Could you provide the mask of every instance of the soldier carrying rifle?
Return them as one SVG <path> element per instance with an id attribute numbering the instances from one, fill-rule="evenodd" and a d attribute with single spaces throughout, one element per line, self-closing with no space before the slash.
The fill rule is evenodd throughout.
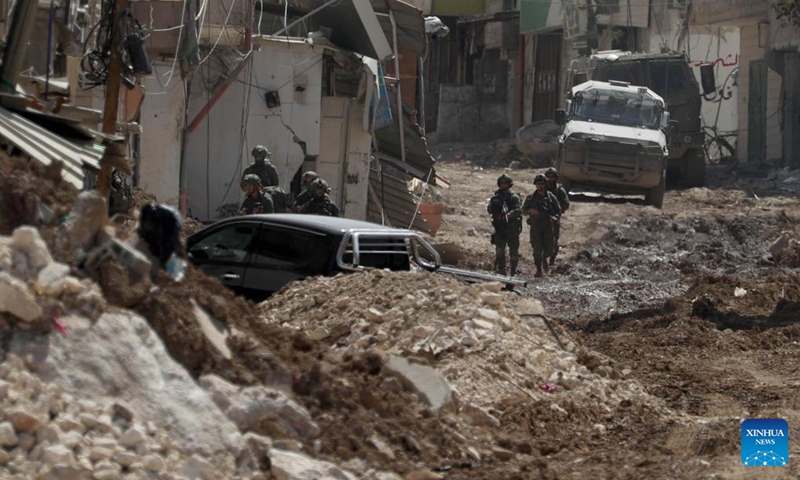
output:
<path id="1" fill-rule="evenodd" d="M 490 199 L 487 209 L 492 218 L 492 224 L 495 230 L 491 240 L 496 249 L 495 269 L 501 275 L 506 275 L 506 264 L 505 251 L 507 246 L 509 250 L 510 264 L 510 276 L 516 275 L 519 258 L 519 237 L 522 230 L 522 213 L 520 196 L 510 191 L 513 186 L 513 181 L 510 176 L 503 174 L 497 180 L 498 189 Z"/>
<path id="2" fill-rule="evenodd" d="M 542 277 L 543 273 L 549 273 L 549 266 L 547 262 L 543 262 L 543 258 L 550 257 L 554 254 L 555 245 L 554 230 L 554 223 L 560 220 L 561 210 L 558 200 L 555 195 L 547 190 L 547 178 L 541 174 L 533 178 L 536 189 L 532 194 L 528 195 L 523 206 L 523 210 L 529 217 L 527 222 L 530 226 L 530 240 L 533 248 L 534 260 L 536 267 L 535 277 Z"/>

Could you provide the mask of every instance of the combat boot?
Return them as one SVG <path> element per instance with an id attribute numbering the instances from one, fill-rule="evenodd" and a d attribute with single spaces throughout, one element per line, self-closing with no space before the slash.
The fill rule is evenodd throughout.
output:
<path id="1" fill-rule="evenodd" d="M 552 255 L 549 260 L 549 263 L 550 267 L 553 267 L 556 259 L 556 255 Z"/>
<path id="2" fill-rule="evenodd" d="M 549 268 L 548 259 L 546 258 L 544 258 L 542 262 L 542 268 L 545 275 L 549 275 Z"/>
<path id="3" fill-rule="evenodd" d="M 540 261 L 538 262 L 536 262 L 536 272 L 534 276 L 536 278 L 540 278 L 543 276 L 542 273 L 542 262 Z"/>
<path id="4" fill-rule="evenodd" d="M 510 276 L 513 277 L 516 275 L 517 271 L 517 263 L 512 261 L 510 271 Z"/>

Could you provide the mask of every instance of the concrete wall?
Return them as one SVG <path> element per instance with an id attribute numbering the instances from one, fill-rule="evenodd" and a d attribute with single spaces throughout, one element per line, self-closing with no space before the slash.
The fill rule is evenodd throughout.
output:
<path id="1" fill-rule="evenodd" d="M 454 142 L 479 142 L 490 141 L 500 138 L 508 138 L 510 131 L 507 120 L 507 106 L 505 102 L 480 102 L 476 86 L 472 85 L 448 85 L 442 84 L 440 88 L 440 99 L 438 119 L 438 141 L 443 143 Z"/>
<path id="2" fill-rule="evenodd" d="M 764 32 L 767 26 L 747 25 L 741 28 L 741 45 L 738 102 L 738 115 L 739 133 L 737 153 L 739 161 L 746 162 L 748 159 L 749 117 L 748 113 L 750 78 L 749 66 L 751 61 L 765 58 L 767 51 L 768 37 Z M 770 69 L 768 73 L 767 98 L 767 145 L 766 160 L 782 157 L 781 130 L 780 120 L 781 116 L 781 77 Z"/>
<path id="3" fill-rule="evenodd" d="M 167 203 L 175 207 L 179 207 L 180 162 L 184 122 L 184 95 L 183 82 L 177 76 L 166 89 L 162 86 L 165 80 L 159 82 L 159 78 L 165 78 L 172 67 L 172 62 L 153 64 L 153 76 L 144 79 L 144 89 L 152 94 L 145 97 L 141 111 L 141 122 L 143 130 L 140 140 L 140 158 L 138 178 L 138 185 L 146 191 L 156 196 L 159 202 Z"/>
<path id="4" fill-rule="evenodd" d="M 197 129 L 188 136 L 185 156 L 187 176 L 188 206 L 192 214 L 202 220 L 214 220 L 237 208 L 241 198 L 239 183 L 243 169 L 251 162 L 250 151 L 255 144 L 264 144 L 272 153 L 272 161 L 277 167 L 282 187 L 288 192 L 291 180 L 303 163 L 305 155 L 300 146 L 293 141 L 294 136 L 305 142 L 307 155 L 318 155 L 320 150 L 321 89 L 323 56 L 306 43 L 265 42 L 252 55 L 252 74 L 243 71 Z M 211 97 L 211 93 L 206 91 L 201 75 L 207 68 L 201 68 L 192 86 L 189 119 L 193 119 Z M 264 97 L 265 91 L 278 89 L 281 104 L 278 108 L 268 109 Z M 246 91 L 252 87 L 247 112 L 247 128 L 243 131 L 243 109 Z M 306 90 L 300 94 L 295 94 L 295 86 L 302 84 Z"/>

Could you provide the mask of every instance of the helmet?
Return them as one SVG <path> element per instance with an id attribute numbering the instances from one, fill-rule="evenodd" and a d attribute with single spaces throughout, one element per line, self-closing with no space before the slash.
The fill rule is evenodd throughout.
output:
<path id="1" fill-rule="evenodd" d="M 263 157 L 268 158 L 272 155 L 271 154 L 267 148 L 262 145 L 258 145 L 253 148 L 253 149 L 251 153 L 252 156 L 257 157 Z"/>
<path id="2" fill-rule="evenodd" d="M 328 192 L 329 188 L 327 182 L 320 178 L 318 178 L 312 182 L 310 186 L 310 189 L 315 192 L 322 191 Z"/>
<path id="3" fill-rule="evenodd" d="M 534 184 L 541 183 L 539 182 L 546 183 L 547 183 L 547 179 L 545 175 L 541 174 L 539 174 L 535 176 L 534 180 Z"/>
<path id="4" fill-rule="evenodd" d="M 548 176 L 553 175 L 558 178 L 559 176 L 558 170 L 556 168 L 552 167 L 549 167 L 544 173 L 545 176 Z"/>
<path id="5" fill-rule="evenodd" d="M 259 186 L 261 185 L 261 181 L 259 176 L 254 174 L 249 174 L 244 177 L 242 184 L 246 186 L 251 185 L 255 185 Z"/>
<path id="6" fill-rule="evenodd" d="M 306 178 L 310 178 L 314 180 L 318 179 L 319 177 L 317 173 L 313 171 L 306 171 L 302 176 L 300 180 L 305 181 Z"/>
<path id="7" fill-rule="evenodd" d="M 513 185 L 513 179 L 508 175 L 504 174 L 499 177 L 498 176 L 497 183 L 498 187 L 499 187 L 501 183 L 510 183 L 512 187 Z"/>

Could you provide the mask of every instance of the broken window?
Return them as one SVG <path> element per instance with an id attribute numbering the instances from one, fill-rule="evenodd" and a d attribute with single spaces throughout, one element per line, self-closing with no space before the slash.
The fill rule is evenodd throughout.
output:
<path id="1" fill-rule="evenodd" d="M 570 114 L 572 119 L 606 124 L 653 129 L 659 129 L 664 105 L 660 102 L 648 95 L 636 92 L 593 88 L 577 93 L 571 103 Z"/>

